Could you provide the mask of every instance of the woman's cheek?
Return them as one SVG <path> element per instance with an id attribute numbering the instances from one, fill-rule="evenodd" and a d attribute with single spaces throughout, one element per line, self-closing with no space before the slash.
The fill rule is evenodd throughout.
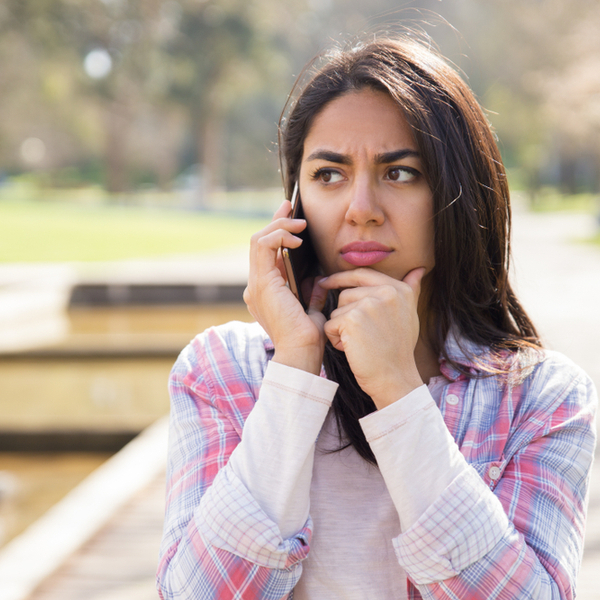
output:
<path id="1" fill-rule="evenodd" d="M 322 236 L 314 237 L 320 241 L 316 243 L 313 242 L 318 259 L 324 275 L 328 276 L 338 271 L 338 270 L 335 266 L 332 255 L 334 251 L 328 245 L 323 243 L 324 238 Z"/>
<path id="2" fill-rule="evenodd" d="M 330 275 L 338 270 L 335 267 L 334 250 L 334 241 L 336 233 L 335 228 L 326 226 L 328 219 L 327 215 L 318 215 L 313 212 L 310 206 L 303 204 L 304 211 L 308 224 L 311 240 L 323 271 L 325 275 Z"/>

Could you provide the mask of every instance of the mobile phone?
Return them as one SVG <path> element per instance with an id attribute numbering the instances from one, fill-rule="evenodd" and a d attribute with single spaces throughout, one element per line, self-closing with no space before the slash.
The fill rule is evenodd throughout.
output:
<path id="1" fill-rule="evenodd" d="M 289 287 L 306 311 L 308 310 L 308 304 L 302 296 L 301 285 L 304 280 L 310 277 L 317 275 L 319 268 L 318 261 L 310 236 L 308 226 L 300 233 L 296 235 L 302 239 L 302 244 L 297 248 L 282 248 L 282 255 Z M 291 218 L 305 218 L 303 211 L 299 190 L 298 182 L 296 182 L 291 201 L 292 205 Z"/>

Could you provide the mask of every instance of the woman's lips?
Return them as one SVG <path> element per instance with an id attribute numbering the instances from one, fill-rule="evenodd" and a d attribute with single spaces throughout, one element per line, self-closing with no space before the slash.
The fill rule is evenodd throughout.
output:
<path id="1" fill-rule="evenodd" d="M 358 241 L 345 245 L 340 252 L 342 257 L 345 261 L 354 266 L 369 266 L 382 261 L 393 251 L 390 248 L 377 242 L 364 242 Z"/>

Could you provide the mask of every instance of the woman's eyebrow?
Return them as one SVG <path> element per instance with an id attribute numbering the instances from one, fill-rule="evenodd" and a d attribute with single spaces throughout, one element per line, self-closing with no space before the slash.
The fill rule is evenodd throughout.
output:
<path id="1" fill-rule="evenodd" d="M 340 164 L 349 165 L 353 162 L 350 156 L 332 151 L 326 150 L 317 150 L 310 154 L 306 159 L 307 162 L 315 160 L 326 160 L 324 161 Z M 413 157 L 420 158 L 420 154 L 418 151 L 411 149 L 401 149 L 379 154 L 375 155 L 375 164 L 388 164 L 409 157 Z"/>
<path id="2" fill-rule="evenodd" d="M 340 153 L 326 150 L 317 150 L 311 154 L 307 157 L 306 161 L 318 160 L 318 159 L 340 164 L 348 165 L 352 163 L 351 157 Z"/>
<path id="3" fill-rule="evenodd" d="M 401 149 L 397 150 L 375 155 L 375 164 L 386 164 L 390 163 L 410 157 L 420 158 L 420 154 L 418 151 L 411 149 Z"/>

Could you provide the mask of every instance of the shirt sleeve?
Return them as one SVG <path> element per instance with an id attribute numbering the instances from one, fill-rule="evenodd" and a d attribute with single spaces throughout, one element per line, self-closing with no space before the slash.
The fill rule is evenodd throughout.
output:
<path id="1" fill-rule="evenodd" d="M 484 600 L 488 598 L 573 598 L 577 571 L 581 560 L 588 484 L 595 443 L 594 415 L 597 402 L 596 393 L 590 379 L 581 373 L 559 386 L 555 381 L 538 382 L 530 388 L 524 405 L 534 406 L 513 433 L 502 460 L 487 468 L 483 477 L 473 466 L 464 464 L 456 454 L 456 450 L 440 430 L 443 420 L 437 407 L 431 405 L 423 392 L 415 393 L 414 402 L 399 408 L 385 423 L 371 415 L 361 421 L 402 520 L 409 526 L 393 542 L 399 562 L 423 598 Z M 428 423 L 440 437 L 436 443 L 421 429 Z M 394 489 L 402 489 L 408 499 L 396 499 Z M 431 489 L 423 492 L 422 485 L 431 482 Z M 398 465 L 404 455 L 408 465 Z M 441 477 L 439 481 L 430 480 L 431 475 Z M 408 445 L 399 440 L 404 435 Z"/>
<path id="2" fill-rule="evenodd" d="M 329 409 L 338 385 L 321 377 L 277 363 L 270 362 L 265 374 L 258 403 L 245 422 L 242 440 L 232 453 L 229 464 L 236 475 L 271 520 L 276 523 L 284 539 L 290 537 L 303 528 L 309 516 L 310 491 L 316 439 Z"/>
<path id="3" fill-rule="evenodd" d="M 435 403 L 426 385 L 422 385 L 400 400 L 361 419 L 360 424 L 374 454 L 392 500 L 398 512 L 402 530 L 408 530 L 450 484 L 457 477 L 470 468 L 449 432 Z"/>
<path id="4" fill-rule="evenodd" d="M 300 493 L 297 483 L 286 477 L 287 495 L 265 503 L 263 496 L 277 474 L 270 466 L 276 443 L 285 437 L 284 431 L 278 437 L 271 432 L 268 443 L 240 443 L 240 439 L 253 437 L 265 422 L 268 428 L 296 425 L 295 419 L 304 420 L 301 403 L 320 414 L 327 412 L 327 399 L 314 392 L 323 388 L 312 380 L 302 390 L 295 390 L 295 380 L 287 377 L 287 385 L 278 386 L 277 377 L 270 377 L 267 386 L 260 386 L 262 375 L 249 382 L 245 366 L 216 335 L 199 338 L 181 354 L 170 377 L 171 416 L 165 526 L 157 577 L 159 594 L 162 599 L 231 599 L 243 597 L 276 600 L 287 598 L 300 577 L 302 560 L 308 555 L 312 527 L 304 501 L 293 502 L 292 518 L 286 522 L 284 507 L 291 494 Z M 307 440 L 302 447 L 305 457 L 297 460 L 296 470 L 303 486 L 307 466 L 310 462 L 311 442 Z M 264 407 L 250 423 L 248 430 L 240 428 L 264 400 Z M 289 537 L 283 537 L 277 519 L 293 530 Z M 320 426 L 313 424 L 309 434 L 315 438 Z M 280 450 L 287 457 L 291 451 L 287 445 Z M 277 415 L 264 414 L 275 406 Z M 291 440 L 299 448 L 298 441 L 292 435 Z M 230 463 L 234 453 L 238 456 Z"/>

